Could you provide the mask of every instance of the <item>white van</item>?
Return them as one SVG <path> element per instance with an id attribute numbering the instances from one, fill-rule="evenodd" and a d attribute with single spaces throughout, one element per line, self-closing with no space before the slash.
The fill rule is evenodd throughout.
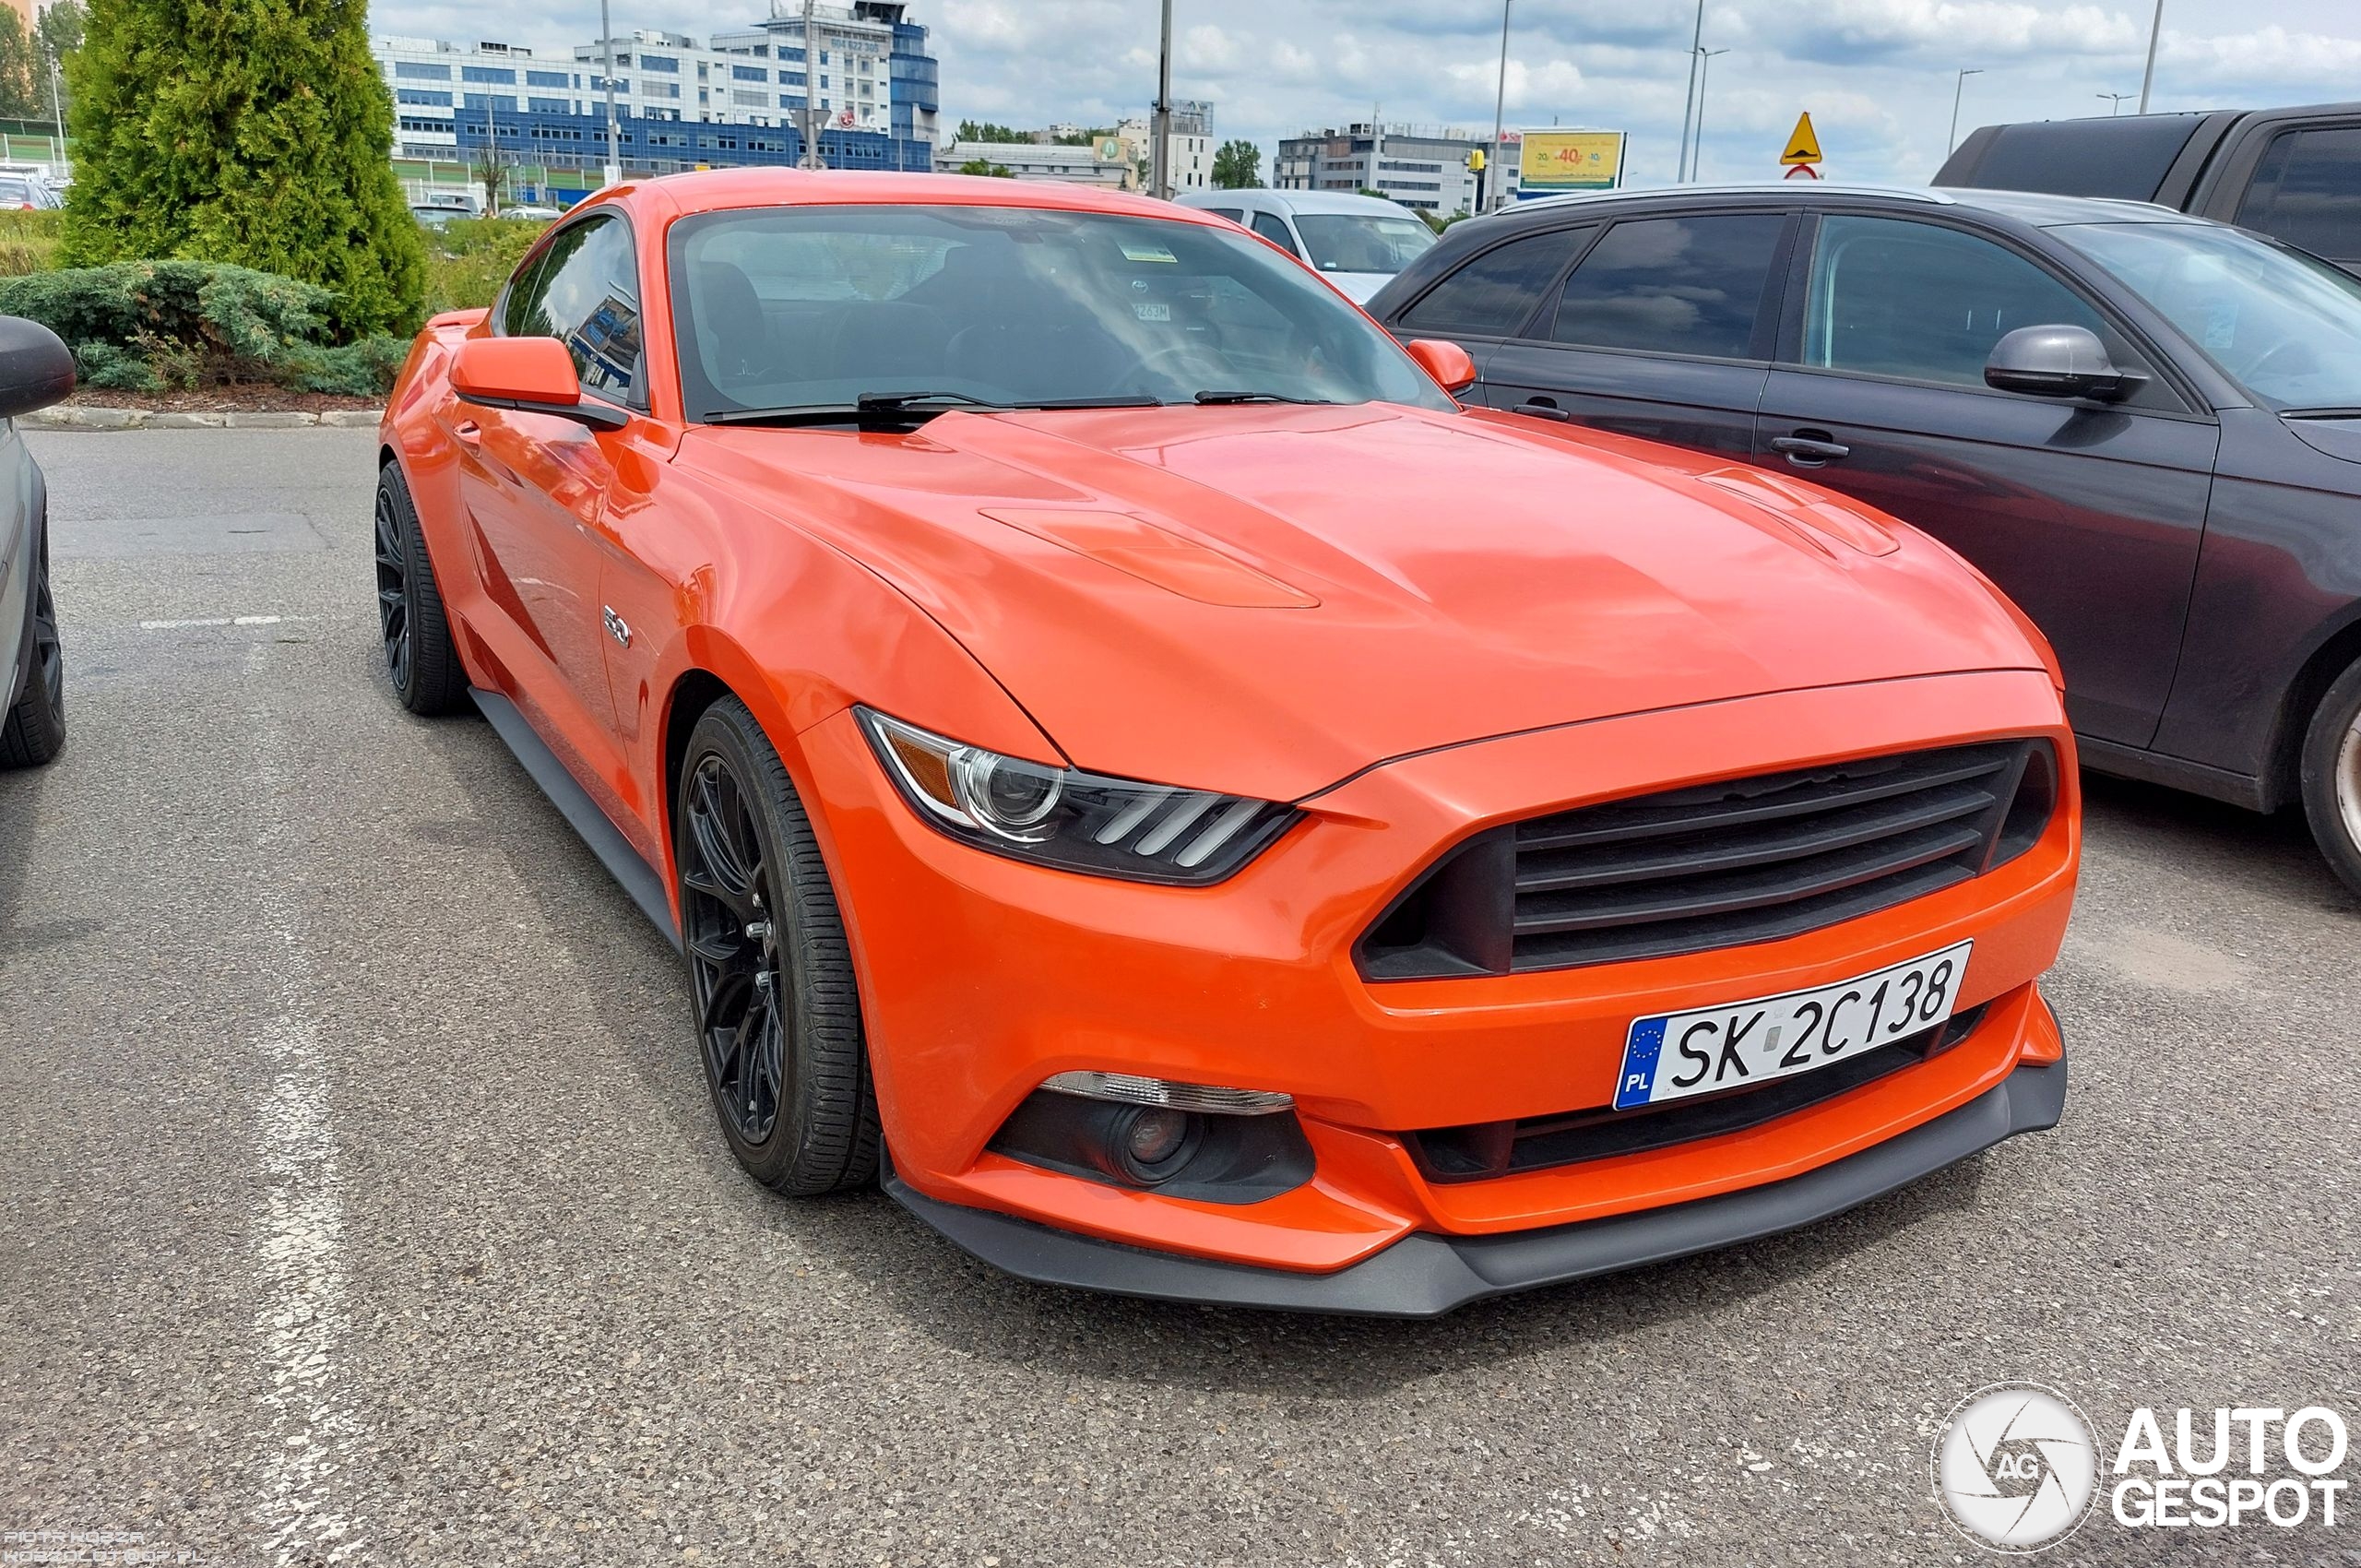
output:
<path id="1" fill-rule="evenodd" d="M 1180 205 L 1213 211 L 1248 227 L 1306 261 L 1355 303 L 1365 303 L 1380 287 L 1437 241 L 1434 233 L 1417 213 L 1390 200 L 1351 194 L 1261 189 L 1211 189 L 1188 192 L 1176 198 Z"/>

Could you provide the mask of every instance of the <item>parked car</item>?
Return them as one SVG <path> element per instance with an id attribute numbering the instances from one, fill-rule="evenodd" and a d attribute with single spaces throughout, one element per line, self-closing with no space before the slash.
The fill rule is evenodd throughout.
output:
<path id="1" fill-rule="evenodd" d="M 386 668 L 414 712 L 478 707 L 684 955 L 693 1026 L 723 1137 L 756 1181 L 805 1194 L 873 1180 L 978 1255 L 1032 1277 L 1154 1296 L 1404 1314 L 1804 1224 L 2058 1115 L 2067 1069 L 2037 980 L 2058 951 L 2078 859 L 2078 791 L 2056 673 L 2021 617 L 1949 552 L 1859 508 L 1665 450 L 1455 404 L 1471 368 L 1450 344 L 1399 346 L 1300 266 L 1208 214 L 1116 193 L 985 179 L 747 170 L 680 175 L 600 192 L 535 244 L 493 307 L 431 321 L 389 401 L 375 511 Z"/>
<path id="2" fill-rule="evenodd" d="M 467 208 L 449 205 L 415 203 L 410 205 L 409 211 L 418 223 L 430 230 L 441 230 L 455 220 L 471 218 L 474 214 Z"/>
<path id="3" fill-rule="evenodd" d="M 1180 205 L 1210 211 L 1243 225 L 1306 262 L 1357 303 L 1365 301 L 1395 274 L 1435 244 L 1434 231 L 1415 212 L 1390 200 L 1345 193 L 1219 189 L 1190 192 L 1177 198 Z"/>
<path id="4" fill-rule="evenodd" d="M 1553 198 L 1462 226 L 1372 302 L 1371 312 L 1399 334 L 1458 340 L 1477 362 L 1477 399 L 1501 409 L 1667 441 L 1720 457 L 1733 473 L 1769 470 L 1866 502 L 1949 543 L 2006 590 L 2056 645 L 2085 764 L 2268 811 L 2300 799 L 2329 861 L 2361 892 L 2361 283 L 2281 244 L 2154 206 L 2030 195 L 1781 186 Z"/>
<path id="5" fill-rule="evenodd" d="M 2361 102 L 2305 107 L 2096 118 L 1984 126 L 1971 134 L 1949 158 L 1933 182 L 1937 186 L 1991 188 L 2150 201 L 2255 230 L 2361 273 Z"/>
<path id="6" fill-rule="evenodd" d="M 36 210 L 54 209 L 63 206 L 63 197 L 42 171 L 35 168 L 0 169 L 0 209 Z"/>
<path id="7" fill-rule="evenodd" d="M 64 661 L 51 580 L 45 480 L 15 427 L 15 419 L 70 396 L 76 381 L 72 357 L 61 340 L 47 327 L 22 318 L 0 315 L 0 769 L 46 764 L 61 751 L 65 738 Z"/>

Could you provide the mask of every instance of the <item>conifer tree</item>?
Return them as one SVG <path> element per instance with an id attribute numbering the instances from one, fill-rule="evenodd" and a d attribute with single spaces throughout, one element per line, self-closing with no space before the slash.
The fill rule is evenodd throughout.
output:
<path id="1" fill-rule="evenodd" d="M 338 291 L 334 324 L 344 336 L 414 327 L 423 293 L 423 244 L 391 168 L 392 101 L 370 53 L 364 0 L 91 0 L 84 46 L 70 59 L 75 168 L 64 225 L 65 259 L 76 265 L 169 256 L 230 262 L 323 285 Z"/>

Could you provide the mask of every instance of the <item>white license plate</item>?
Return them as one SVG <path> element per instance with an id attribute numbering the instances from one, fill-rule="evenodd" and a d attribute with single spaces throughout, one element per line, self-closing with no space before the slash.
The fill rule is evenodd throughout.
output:
<path id="1" fill-rule="evenodd" d="M 1932 1028 L 1952 1016 L 1973 942 L 1963 942 L 1941 951 L 1837 984 L 1677 1014 L 1640 1018 L 1631 1023 L 1614 1103 L 1618 1111 L 1729 1090 L 1815 1070 Z"/>

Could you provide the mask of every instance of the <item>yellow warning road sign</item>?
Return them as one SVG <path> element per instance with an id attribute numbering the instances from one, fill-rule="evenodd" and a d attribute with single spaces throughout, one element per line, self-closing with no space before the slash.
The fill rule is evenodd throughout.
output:
<path id="1" fill-rule="evenodd" d="M 1778 160 L 1784 165 L 1819 164 L 1825 161 L 1808 111 L 1800 114 L 1794 130 L 1786 141 L 1786 149 Z"/>

